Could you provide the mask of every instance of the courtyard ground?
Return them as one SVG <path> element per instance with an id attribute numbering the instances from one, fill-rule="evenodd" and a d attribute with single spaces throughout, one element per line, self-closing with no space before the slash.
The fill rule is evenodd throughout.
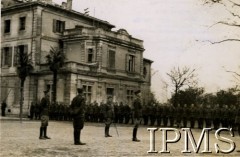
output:
<path id="1" fill-rule="evenodd" d="M 33 121 L 25 119 L 21 122 L 16 118 L 9 118 L 1 117 L 0 124 L 0 156 L 3 157 L 75 157 L 102 156 L 240 156 L 240 137 L 236 135 L 232 138 L 228 133 L 224 133 L 221 135 L 232 140 L 236 143 L 236 148 L 233 152 L 228 154 L 218 153 L 215 152 L 214 143 L 218 143 L 221 149 L 229 150 L 230 145 L 217 140 L 214 135 L 215 130 L 211 131 L 209 136 L 210 138 L 209 146 L 212 153 L 201 153 L 204 148 L 203 144 L 199 151 L 200 153 L 194 153 L 191 145 L 188 146 L 192 153 L 181 153 L 184 148 L 184 135 L 183 131 L 179 130 L 181 133 L 181 138 L 179 142 L 175 143 L 171 143 L 167 145 L 167 148 L 171 153 L 160 153 L 148 154 L 147 152 L 150 148 L 150 134 L 146 126 L 140 126 L 138 133 L 138 137 L 142 142 L 131 142 L 132 132 L 132 125 L 116 125 L 119 133 L 119 138 L 113 125 L 110 127 L 110 134 L 114 137 L 106 138 L 103 136 L 104 128 L 104 123 L 86 123 L 81 135 L 81 141 L 87 143 L 87 145 L 81 146 L 73 144 L 73 130 L 71 122 L 57 121 L 49 121 L 48 134 L 51 138 L 50 140 L 38 140 L 39 134 L 40 121 Z M 156 151 L 162 151 L 162 132 L 157 130 L 155 134 L 156 138 Z M 196 129 L 191 130 L 197 142 L 202 130 Z M 173 139 L 175 134 L 169 133 L 168 139 Z"/>

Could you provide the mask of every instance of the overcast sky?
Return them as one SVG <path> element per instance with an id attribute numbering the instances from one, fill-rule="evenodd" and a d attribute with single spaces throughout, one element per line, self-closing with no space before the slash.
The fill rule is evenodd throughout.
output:
<path id="1" fill-rule="evenodd" d="M 230 14 L 221 6 L 210 7 L 202 4 L 201 0 L 73 0 L 73 9 L 83 13 L 85 8 L 89 8 L 90 15 L 107 21 L 116 26 L 115 30 L 122 28 L 126 29 L 132 36 L 143 40 L 145 49 L 144 57 L 154 61 L 152 65 L 152 70 L 154 74 L 152 77 L 152 90 L 158 99 L 162 102 L 169 98 L 172 90 L 170 81 L 166 74 L 175 66 L 189 66 L 197 69 L 199 81 L 199 86 L 204 87 L 207 92 L 216 92 L 221 89 L 225 89 L 236 85 L 231 73 L 227 73 L 225 69 L 240 72 L 240 42 L 227 42 L 220 44 L 211 44 L 206 40 L 217 41 L 229 37 L 235 37 L 240 38 L 240 32 L 234 28 L 218 25 L 208 28 L 218 21 L 229 19 Z M 59 4 L 64 0 L 52 0 Z M 164 87 L 163 81 L 166 81 L 169 85 Z"/>

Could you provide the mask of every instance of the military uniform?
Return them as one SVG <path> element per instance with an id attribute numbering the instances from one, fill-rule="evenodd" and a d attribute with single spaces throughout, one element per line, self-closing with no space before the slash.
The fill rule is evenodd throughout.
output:
<path id="1" fill-rule="evenodd" d="M 162 109 L 162 113 L 163 125 L 165 128 L 168 124 L 168 114 L 167 116 L 168 112 L 168 107 L 167 106 L 163 106 Z"/>
<path id="2" fill-rule="evenodd" d="M 152 126 L 154 126 L 156 119 L 156 114 L 155 116 L 156 108 L 155 104 L 153 104 L 149 105 L 149 107 L 150 111 L 149 109 L 150 124 Z"/>
<path id="3" fill-rule="evenodd" d="M 221 111 L 219 107 L 219 105 L 216 105 L 214 109 L 213 110 L 212 114 L 213 118 L 213 125 L 215 130 L 217 130 L 220 126 L 220 121 L 221 115 L 222 117 Z"/>
<path id="4" fill-rule="evenodd" d="M 119 117 L 119 123 L 123 123 L 124 117 L 124 107 L 122 102 L 120 102 L 119 109 L 119 113 L 118 111 L 119 115 L 118 113 Z"/>
<path id="5" fill-rule="evenodd" d="M 129 104 L 125 104 L 124 107 L 124 114 L 125 124 L 128 124 L 130 119 L 131 109 L 128 105 Z"/>
<path id="6" fill-rule="evenodd" d="M 82 130 L 84 126 L 85 112 L 86 108 L 86 104 L 85 99 L 82 93 L 83 93 L 83 89 L 79 88 L 78 89 L 78 94 L 77 96 L 73 98 L 70 108 L 70 111 L 73 117 L 73 121 L 74 135 L 74 144 L 77 145 L 85 145 L 85 143 L 83 143 L 80 141 L 80 137 L 81 131 Z"/>
<path id="7" fill-rule="evenodd" d="M 194 105 L 193 103 L 190 109 L 190 127 L 193 128 L 194 128 L 195 124 L 195 122 L 197 114 L 197 110 L 195 106 Z"/>
<path id="8" fill-rule="evenodd" d="M 7 105 L 5 101 L 3 101 L 1 105 L 2 116 L 5 116 L 5 112 Z"/>
<path id="9" fill-rule="evenodd" d="M 149 110 L 147 106 L 148 105 L 143 105 L 142 112 L 143 119 L 144 123 L 144 125 L 147 125 L 148 123 L 148 113 L 149 115 L 148 110 Z"/>
<path id="10" fill-rule="evenodd" d="M 228 128 L 229 126 L 229 117 L 230 111 L 227 105 L 224 105 L 222 112 L 222 127 Z"/>
<path id="11" fill-rule="evenodd" d="M 238 131 L 239 137 L 240 135 L 240 108 L 239 106 L 235 116 L 235 125 Z"/>
<path id="12" fill-rule="evenodd" d="M 32 101 L 30 108 L 30 118 L 32 121 L 34 114 L 34 112 L 35 108 L 34 110 L 35 106 L 33 102 Z"/>
<path id="13" fill-rule="evenodd" d="M 133 132 L 133 136 L 132 140 L 136 142 L 137 142 L 141 141 L 137 139 L 137 133 L 138 127 L 140 123 L 140 119 L 142 118 L 142 110 L 141 95 L 141 91 L 139 90 L 137 91 L 135 91 L 136 98 L 134 99 L 132 107 L 133 107 L 133 115 L 134 125 Z"/>
<path id="14" fill-rule="evenodd" d="M 198 109 L 197 116 L 198 124 L 198 128 L 201 129 L 203 128 L 204 114 L 204 110 L 202 104 L 201 104 Z"/>
<path id="15" fill-rule="evenodd" d="M 99 113 L 100 111 L 99 116 L 99 122 L 101 122 L 102 123 L 104 119 L 104 108 L 105 108 L 103 103 L 101 101 L 99 109 L 100 110 Z"/>
<path id="16" fill-rule="evenodd" d="M 182 116 L 183 110 L 180 104 L 179 103 L 177 107 L 176 108 L 176 112 L 175 110 L 176 114 L 175 113 L 176 116 L 176 118 L 175 116 L 176 120 L 177 127 L 181 127 Z"/>
<path id="17" fill-rule="evenodd" d="M 207 105 L 206 109 L 205 107 L 205 113 L 204 111 L 205 115 L 205 118 L 206 128 L 211 128 L 212 124 L 212 110 L 210 106 L 211 105 Z"/>
<path id="18" fill-rule="evenodd" d="M 187 104 L 185 104 L 183 110 L 183 116 L 182 114 L 183 120 L 183 126 L 184 128 L 187 127 L 187 123 L 189 119 L 189 112 L 190 114 L 189 109 L 187 106 Z"/>
<path id="19" fill-rule="evenodd" d="M 160 104 L 158 104 L 156 110 L 157 121 L 157 125 L 158 127 L 161 126 L 161 120 L 162 110 L 162 106 L 161 108 Z"/>
<path id="20" fill-rule="evenodd" d="M 49 108 L 50 102 L 48 94 L 48 91 L 44 91 L 45 96 L 41 99 L 40 105 L 41 121 L 40 134 L 39 139 L 50 139 L 47 135 L 47 129 L 49 118 Z"/>
<path id="21" fill-rule="evenodd" d="M 104 113 L 105 129 L 105 137 L 113 137 L 110 135 L 109 134 L 110 125 L 112 124 L 114 117 L 114 110 L 113 106 L 112 97 L 110 96 L 109 95 L 107 103 L 105 104 Z"/>
<path id="22" fill-rule="evenodd" d="M 168 116 L 170 124 L 170 127 L 173 127 L 174 123 L 174 121 L 175 109 L 173 105 L 171 104 L 172 105 L 168 106 Z"/>

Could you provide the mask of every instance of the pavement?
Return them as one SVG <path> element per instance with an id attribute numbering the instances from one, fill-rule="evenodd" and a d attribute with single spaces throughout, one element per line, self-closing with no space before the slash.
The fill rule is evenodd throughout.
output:
<path id="1" fill-rule="evenodd" d="M 87 143 L 87 145 L 73 145 L 73 128 L 71 122 L 61 121 L 49 121 L 48 134 L 51 138 L 50 140 L 38 140 L 39 134 L 40 121 L 36 120 L 30 120 L 25 118 L 21 121 L 16 117 L 0 117 L 0 157 L 70 157 L 115 156 L 128 156 L 126 157 L 135 156 L 236 156 L 240 157 L 240 137 L 238 136 L 231 137 L 228 132 L 221 133 L 221 135 L 233 141 L 236 145 L 235 150 L 231 153 L 226 154 L 220 153 L 216 153 L 215 150 L 214 144 L 218 143 L 220 148 L 225 150 L 230 149 L 230 144 L 217 140 L 214 134 L 215 130 L 211 131 L 209 135 L 209 148 L 213 153 L 203 153 L 200 151 L 204 150 L 204 141 L 202 144 L 198 153 L 194 153 L 191 144 L 189 144 L 189 149 L 193 153 L 181 153 L 184 149 L 184 133 L 179 129 L 181 133 L 181 139 L 176 143 L 170 143 L 166 146 L 170 153 L 159 153 L 163 148 L 162 143 L 163 139 L 161 131 L 155 131 L 155 149 L 158 153 L 147 153 L 150 148 L 150 134 L 146 126 L 140 126 L 138 132 L 138 137 L 142 142 L 134 142 L 131 140 L 132 136 L 132 125 L 117 124 L 119 136 L 117 134 L 113 124 L 111 127 L 110 134 L 114 137 L 104 138 L 104 123 L 87 123 L 86 122 L 81 134 L 81 141 Z M 202 130 L 198 129 L 192 129 L 192 132 L 197 142 Z M 175 136 L 175 133 L 170 132 L 167 138 L 172 140 Z"/>

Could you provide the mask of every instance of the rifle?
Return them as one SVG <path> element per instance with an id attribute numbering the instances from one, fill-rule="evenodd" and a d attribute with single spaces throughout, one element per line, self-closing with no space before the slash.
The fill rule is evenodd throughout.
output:
<path id="1" fill-rule="evenodd" d="M 118 128 L 117 130 L 117 128 L 116 123 L 114 123 L 114 125 L 116 132 L 119 138 Z"/>

